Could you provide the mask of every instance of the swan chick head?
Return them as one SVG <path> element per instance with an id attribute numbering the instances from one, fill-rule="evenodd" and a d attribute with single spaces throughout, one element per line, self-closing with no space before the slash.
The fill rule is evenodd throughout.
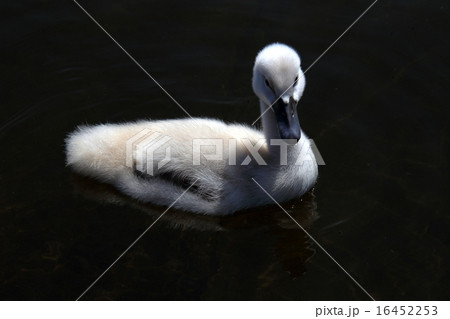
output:
<path id="1" fill-rule="evenodd" d="M 267 46 L 260 51 L 256 58 L 253 71 L 253 78 L 252 83 L 255 94 L 268 106 L 272 105 L 279 97 L 287 104 L 291 98 L 297 103 L 303 94 L 305 83 L 305 78 L 301 68 L 301 61 L 299 56 L 294 49 L 284 44 L 275 43 Z"/>
<path id="2" fill-rule="evenodd" d="M 256 58 L 253 73 L 253 81 L 252 79 L 253 90 L 265 107 L 262 111 L 264 115 L 267 108 L 272 107 L 276 117 L 280 138 L 299 140 L 301 135 L 301 130 L 298 118 L 297 109 L 297 104 L 303 93 L 305 85 L 305 78 L 301 68 L 301 61 L 299 56 L 295 50 L 285 44 L 275 43 L 267 46 L 260 51 Z"/>

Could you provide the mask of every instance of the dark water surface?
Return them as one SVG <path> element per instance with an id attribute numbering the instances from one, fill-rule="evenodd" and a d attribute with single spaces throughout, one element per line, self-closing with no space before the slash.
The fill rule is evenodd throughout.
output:
<path id="1" fill-rule="evenodd" d="M 283 205 L 376 300 L 450 299 L 450 217 L 448 203 L 449 116 L 448 97 L 449 4 L 445 1 L 380 1 L 306 74 L 307 86 L 298 109 L 303 130 L 314 139 L 327 165 L 320 167 L 320 176 L 314 191 L 303 198 Z M 184 113 L 71 1 L 1 1 L 1 18 L 0 189 L 0 299 L 74 300 L 163 212 L 163 208 L 140 204 L 103 185 L 74 175 L 64 166 L 64 137 L 79 124 L 128 121 L 143 118 L 163 119 L 185 117 Z M 258 103 L 250 87 L 254 56 L 264 45 L 276 41 L 287 43 L 300 52 L 305 69 L 370 5 L 371 1 L 194 1 L 79 1 L 193 116 L 205 116 L 251 124 L 258 115 Z M 369 298 L 275 205 L 223 218 L 213 218 L 170 210 L 83 298 L 90 300 L 230 299 L 323 300 L 365 300 Z"/>

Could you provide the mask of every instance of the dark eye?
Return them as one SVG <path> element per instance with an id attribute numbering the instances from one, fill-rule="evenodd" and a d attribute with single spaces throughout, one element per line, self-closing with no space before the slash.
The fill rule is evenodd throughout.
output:
<path id="1" fill-rule="evenodd" d="M 275 92 L 273 88 L 271 86 L 268 80 L 266 79 L 264 79 L 265 85 L 270 89 L 273 94 L 275 94 Z"/>
<path id="2" fill-rule="evenodd" d="M 297 75 L 294 81 L 295 84 L 298 80 L 298 77 Z"/>

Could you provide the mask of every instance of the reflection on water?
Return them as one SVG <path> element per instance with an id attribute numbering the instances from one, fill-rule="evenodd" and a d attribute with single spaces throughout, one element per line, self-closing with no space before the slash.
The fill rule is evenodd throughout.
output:
<path id="1" fill-rule="evenodd" d="M 172 209 L 157 221 L 165 226 L 182 231 L 191 230 L 203 232 L 226 232 L 230 240 L 235 232 L 239 232 L 243 230 L 251 230 L 252 234 L 258 233 L 269 236 L 276 254 L 285 269 L 294 279 L 305 272 L 305 263 L 311 258 L 315 251 L 311 246 L 309 239 L 289 217 L 276 206 L 268 206 L 263 208 L 253 209 L 226 216 L 211 216 L 184 212 Z M 165 208 L 143 203 L 124 195 L 109 185 L 103 184 L 89 178 L 74 174 L 72 176 L 76 193 L 105 205 L 109 204 L 130 207 L 147 214 L 156 220 L 164 212 Z M 305 194 L 301 199 L 293 200 L 284 204 L 286 210 L 304 229 L 308 229 L 318 217 L 317 206 L 313 190 Z"/>

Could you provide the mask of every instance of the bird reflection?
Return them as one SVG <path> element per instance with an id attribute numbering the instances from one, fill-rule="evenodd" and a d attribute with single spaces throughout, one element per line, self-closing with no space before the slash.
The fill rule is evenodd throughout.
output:
<path id="1" fill-rule="evenodd" d="M 291 218 L 276 205 L 271 205 L 247 210 L 224 216 L 215 216 L 195 214 L 174 209 L 170 209 L 157 223 L 161 226 L 181 230 L 190 230 L 202 232 L 238 232 L 244 230 L 248 230 L 266 233 L 270 238 L 277 258 L 289 275 L 294 278 L 301 276 L 306 271 L 305 264 L 316 252 L 311 246 L 311 242 L 308 237 Z M 121 193 L 111 186 L 77 174 L 72 175 L 75 194 L 105 205 L 113 204 L 136 209 L 145 213 L 156 220 L 167 208 L 140 202 Z M 282 204 L 283 208 L 304 228 L 308 229 L 318 217 L 317 206 L 312 189 L 301 198 Z M 268 265 L 266 271 L 258 275 L 270 280 L 270 270 L 273 265 Z M 229 236 L 231 246 L 241 244 L 237 238 L 233 244 L 233 236 Z"/>

